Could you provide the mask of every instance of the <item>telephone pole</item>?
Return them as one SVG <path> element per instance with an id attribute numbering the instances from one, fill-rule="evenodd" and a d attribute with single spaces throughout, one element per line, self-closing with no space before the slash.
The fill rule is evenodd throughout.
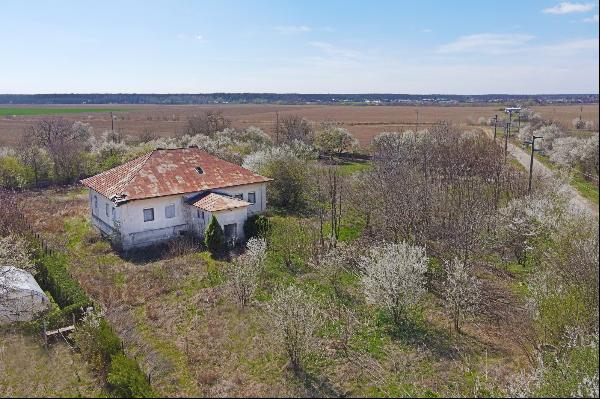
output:
<path id="1" fill-rule="evenodd" d="M 531 191 L 532 185 L 532 173 L 534 161 L 534 152 L 539 150 L 535 150 L 535 140 L 543 137 L 541 136 L 537 136 L 533 135 L 531 141 L 525 141 L 526 144 L 530 144 L 531 146 L 530 171 L 529 169 L 528 193 L 532 192 Z"/>
<path id="2" fill-rule="evenodd" d="M 114 134 L 114 118 L 112 110 L 110 113 L 111 119 L 111 130 Z"/>
<path id="3" fill-rule="evenodd" d="M 419 121 L 419 112 L 417 108 L 416 111 L 416 126 L 415 131 L 418 131 Z"/>
<path id="4" fill-rule="evenodd" d="M 277 110 L 276 113 L 276 143 L 279 144 L 279 115 Z"/>
<path id="5" fill-rule="evenodd" d="M 505 138 L 504 155 L 504 161 L 506 164 L 507 158 L 508 141 L 508 137 L 510 129 L 510 123 L 506 123 L 505 128 L 504 134 Z"/>
<path id="6" fill-rule="evenodd" d="M 498 115 L 496 114 L 494 118 L 494 141 L 496 141 L 497 135 L 497 127 Z"/>

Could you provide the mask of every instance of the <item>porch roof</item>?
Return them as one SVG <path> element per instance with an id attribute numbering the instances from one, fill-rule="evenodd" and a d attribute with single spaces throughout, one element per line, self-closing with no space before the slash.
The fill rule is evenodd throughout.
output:
<path id="1" fill-rule="evenodd" d="M 189 203 L 191 205 L 209 212 L 213 212 L 234 209 L 248 206 L 252 203 L 228 196 L 211 192 L 196 198 L 192 199 Z"/>

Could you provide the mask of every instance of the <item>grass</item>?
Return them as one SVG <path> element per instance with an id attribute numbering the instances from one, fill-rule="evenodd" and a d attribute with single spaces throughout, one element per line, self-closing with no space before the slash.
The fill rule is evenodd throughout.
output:
<path id="1" fill-rule="evenodd" d="M 599 204 L 599 187 L 592 182 L 589 181 L 584 178 L 581 173 L 577 172 L 572 176 L 571 183 L 579 192 L 582 196 L 597 205 Z"/>
<path id="2" fill-rule="evenodd" d="M 143 371 L 152 373 L 152 386 L 158 394 L 196 396 L 321 396 L 330 392 L 351 396 L 380 396 L 473 394 L 473 379 L 485 372 L 483 357 L 474 358 L 469 364 L 469 373 L 464 372 L 464 360 L 452 357 L 454 346 L 467 353 L 492 348 L 500 367 L 511 367 L 515 353 L 503 354 L 506 342 L 477 343 L 477 349 L 471 349 L 472 341 L 445 332 L 448 322 L 441 307 L 432 294 L 422 317 L 403 330 L 394 329 L 379 310 L 364 301 L 359 275 L 351 270 L 340 273 L 334 283 L 328 273 L 300 256 L 312 248 L 303 241 L 311 237 L 310 231 L 305 231 L 310 220 L 282 214 L 270 217 L 274 227 L 294 237 L 294 269 L 283 266 L 281 250 L 277 250 L 286 236 L 282 233 L 270 241 L 266 267 L 252 305 L 243 310 L 237 306 L 228 281 L 228 261 L 213 259 L 206 251 L 177 256 L 170 256 L 134 263 L 115 254 L 106 242 L 91 233 L 88 218 L 88 197 L 47 190 L 44 194 L 38 192 L 25 200 L 34 207 L 31 211 L 39 220 L 47 220 L 54 214 L 58 222 L 39 226 L 54 242 L 60 238 L 71 259 L 70 270 L 94 299 L 103 304 L 110 322 L 124 341 L 127 353 L 137 359 Z M 288 283 L 298 286 L 314 300 L 320 312 L 332 317 L 318 330 L 316 350 L 307 360 L 305 379 L 294 377 L 287 368 L 285 354 L 273 341 L 271 325 L 265 311 L 265 303 L 271 300 L 273 290 Z M 341 293 L 339 299 L 353 314 L 352 330 L 347 353 L 339 347 L 345 321 L 332 303 L 334 284 Z M 355 215 L 348 214 L 342 223 L 341 236 L 350 244 L 364 230 L 363 222 Z M 476 337 L 475 329 L 465 324 L 465 330 Z M 360 163 L 346 168 L 351 170 L 366 165 Z M 493 332 L 493 327 L 481 327 Z"/>
<path id="3" fill-rule="evenodd" d="M 9 107 L 0 107 L 0 116 L 30 116 L 41 115 L 64 114 L 91 113 L 111 112 L 128 111 L 124 108 L 88 108 L 84 107 L 80 108 L 56 108 L 52 107 L 44 108 L 16 107 L 15 108 Z"/>

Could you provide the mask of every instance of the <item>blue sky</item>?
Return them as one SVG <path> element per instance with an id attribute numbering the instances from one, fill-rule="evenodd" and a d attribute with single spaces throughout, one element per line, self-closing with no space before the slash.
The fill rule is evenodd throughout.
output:
<path id="1" fill-rule="evenodd" d="M 354 93 L 380 92 L 481 94 L 486 93 L 599 93 L 598 2 L 522 1 L 336 1 L 106 1 L 22 1 L 2 2 L 0 73 L 0 93 L 107 92 L 153 92 L 158 93 L 249 92 Z"/>

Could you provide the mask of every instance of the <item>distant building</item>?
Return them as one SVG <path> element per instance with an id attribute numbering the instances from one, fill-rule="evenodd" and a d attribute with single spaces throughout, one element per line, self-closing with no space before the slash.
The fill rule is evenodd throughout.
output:
<path id="1" fill-rule="evenodd" d="M 195 147 L 182 149 L 158 149 L 126 163 L 92 177 L 81 180 L 82 184 L 88 188 L 92 222 L 103 234 L 118 240 L 124 249 L 147 246 L 187 232 L 201 238 L 212 216 L 216 217 L 228 239 L 244 240 L 243 225 L 249 215 L 264 212 L 267 204 L 266 185 L 271 179 L 256 174 L 249 170 L 211 155 Z"/>
<path id="2" fill-rule="evenodd" d="M 15 322 L 24 322 L 34 320 L 50 308 L 50 301 L 31 274 L 24 270 L 11 266 L 0 266 L 0 325 Z"/>

